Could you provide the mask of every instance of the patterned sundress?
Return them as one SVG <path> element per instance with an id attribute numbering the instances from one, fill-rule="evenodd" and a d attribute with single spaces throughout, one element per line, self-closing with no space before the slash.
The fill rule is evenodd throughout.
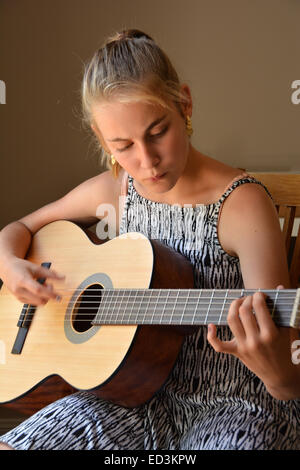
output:
<path id="1" fill-rule="evenodd" d="M 201 326 L 197 333 L 186 338 L 174 368 L 163 388 L 146 404 L 130 410 L 100 399 L 88 392 L 78 392 L 52 403 L 4 435 L 0 439 L 16 449 L 65 450 L 69 449 L 142 450 L 177 450 L 226 449 L 249 450 L 274 449 L 281 450 L 300 449 L 300 400 L 276 400 L 267 392 L 263 383 L 234 356 L 215 352 L 207 340 L 207 326 Z M 224 201 L 239 186 L 245 184 L 262 184 L 245 174 L 232 182 L 218 201 L 207 205 L 186 206 L 172 205 L 152 201 L 143 197 L 136 191 L 133 178 L 128 176 L 128 187 L 120 229 L 120 234 L 132 231 L 140 232 L 150 238 L 159 240 L 187 257 L 193 263 L 195 287 L 209 289 L 238 289 L 244 287 L 239 260 L 224 251 L 218 239 L 218 221 Z M 232 336 L 229 326 L 220 326 L 217 334 L 221 340 L 230 340 Z"/>

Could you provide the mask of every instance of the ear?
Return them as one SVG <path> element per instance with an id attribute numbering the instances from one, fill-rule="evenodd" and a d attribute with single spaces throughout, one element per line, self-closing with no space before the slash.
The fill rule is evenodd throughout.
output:
<path id="1" fill-rule="evenodd" d="M 96 135 L 100 140 L 100 133 L 96 125 L 92 123 L 91 126 L 92 131 L 96 134 Z"/>
<path id="2" fill-rule="evenodd" d="M 185 96 L 187 101 L 181 104 L 182 110 L 185 116 L 190 116 L 191 118 L 192 114 L 193 106 L 191 92 L 190 87 L 186 84 L 182 84 L 181 87 L 181 91 Z"/>

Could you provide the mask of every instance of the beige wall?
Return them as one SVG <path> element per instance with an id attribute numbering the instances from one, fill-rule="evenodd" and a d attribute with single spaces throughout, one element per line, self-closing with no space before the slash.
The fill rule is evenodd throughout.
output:
<path id="1" fill-rule="evenodd" d="M 124 27 L 136 27 L 144 30 L 154 37 L 169 54 L 184 81 L 190 85 L 194 100 L 194 144 L 200 151 L 230 164 L 252 170 L 300 172 L 300 149 L 299 136 L 300 106 L 291 102 L 291 85 L 294 80 L 300 80 L 299 34 L 300 0 L 114 0 L 110 2 L 102 0 L 0 0 L 0 79 L 6 83 L 6 104 L 0 106 L 0 133 L 1 183 L 0 228 L 10 222 L 59 197 L 84 180 L 96 174 L 100 169 L 88 136 L 81 127 L 78 93 L 83 63 L 103 41 L 106 36 Z"/>

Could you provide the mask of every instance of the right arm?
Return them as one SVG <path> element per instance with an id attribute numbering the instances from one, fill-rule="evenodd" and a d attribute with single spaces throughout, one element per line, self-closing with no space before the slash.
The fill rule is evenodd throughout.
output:
<path id="1" fill-rule="evenodd" d="M 63 278 L 53 270 L 44 268 L 24 259 L 31 243 L 32 236 L 45 225 L 57 220 L 68 220 L 76 223 L 83 227 L 88 227 L 96 223 L 99 219 L 96 215 L 97 206 L 102 202 L 115 204 L 119 193 L 119 181 L 113 179 L 110 171 L 106 171 L 84 182 L 56 201 L 52 202 L 12 223 L 3 228 L 0 233 L 0 277 L 7 287 L 20 301 L 34 305 L 41 305 L 57 295 L 46 281 L 43 286 L 37 282 L 37 278 L 44 277 L 58 280 Z"/>

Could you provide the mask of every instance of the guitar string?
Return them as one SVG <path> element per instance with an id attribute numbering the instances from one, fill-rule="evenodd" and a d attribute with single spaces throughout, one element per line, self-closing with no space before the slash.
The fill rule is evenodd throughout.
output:
<path id="1" fill-rule="evenodd" d="M 85 306 L 78 306 L 77 310 L 81 308 L 84 309 L 95 308 L 93 307 L 87 307 L 86 304 L 98 304 L 98 307 L 102 309 L 109 308 L 124 304 L 126 301 L 126 309 L 129 308 L 128 303 L 133 308 L 142 308 L 145 300 L 147 301 L 148 305 L 155 304 L 159 306 L 166 305 L 166 308 L 173 308 L 173 305 L 180 307 L 182 302 L 185 305 L 188 299 L 190 303 L 184 308 L 186 309 L 193 308 L 193 304 L 197 304 L 197 308 L 204 308 L 211 305 L 211 303 L 209 298 L 199 300 L 196 298 L 192 299 L 184 298 L 177 299 L 173 303 L 169 296 L 166 302 L 164 299 L 154 298 L 150 296 L 139 299 L 133 299 L 129 296 L 120 299 L 113 297 L 107 297 L 99 302 L 99 300 L 83 300 L 79 301 Z M 224 306 L 224 308 L 229 305 L 235 300 L 242 299 L 242 297 L 227 297 L 225 302 L 221 299 L 214 299 L 214 300 L 210 309 L 214 309 L 215 307 Z M 294 307 L 295 299 L 291 297 L 290 298 L 282 299 L 276 301 L 276 305 L 281 308 L 288 307 Z M 268 298 L 264 301 L 270 305 L 274 306 L 273 300 Z M 33 304 L 23 303 L 24 306 L 32 307 L 36 306 Z M 69 300 L 74 304 L 76 304 L 76 300 Z M 42 307 L 45 305 L 40 305 L 36 307 Z M 54 300 L 56 299 L 49 299 L 49 301 Z M 135 305 L 140 302 L 139 306 Z M 169 303 L 171 306 L 167 307 Z M 130 299 L 132 300 L 125 300 Z"/>
<path id="2" fill-rule="evenodd" d="M 254 293 L 258 292 L 267 294 L 270 293 L 275 295 L 279 294 L 279 297 L 292 294 L 294 297 L 299 289 L 284 289 L 280 290 L 274 289 L 205 289 L 183 288 L 168 288 L 164 289 L 156 288 L 108 288 L 92 289 L 88 290 L 88 287 L 85 289 L 92 293 L 97 292 L 106 293 L 104 294 L 112 293 L 116 293 L 120 292 L 123 293 L 128 292 L 139 293 L 143 294 L 147 292 L 147 293 L 166 294 L 173 293 L 177 295 L 177 293 L 181 294 L 187 292 L 189 296 L 192 292 L 196 295 L 206 293 L 208 294 L 208 297 L 202 297 L 205 298 L 209 298 L 214 295 L 228 293 L 237 293 L 239 292 L 245 294 L 250 293 Z M 75 293 L 78 292 L 85 292 L 85 290 L 81 288 L 62 288 L 58 289 L 54 289 L 57 291 L 66 292 L 70 291 Z M 11 294 L 2 294 L 2 296 L 13 295 Z"/>
<path id="3" fill-rule="evenodd" d="M 187 303 L 185 299 L 181 299 L 174 302 L 154 299 L 152 297 L 149 301 L 147 298 L 144 298 L 139 301 L 137 299 L 129 301 L 129 300 L 124 301 L 124 299 L 116 299 L 108 304 L 107 299 L 99 301 L 97 300 L 84 300 L 80 302 L 84 305 L 83 306 L 79 305 L 77 309 L 84 308 L 91 309 L 95 307 L 87 307 L 86 304 L 97 304 L 99 308 L 111 308 L 112 306 L 121 305 L 126 303 L 126 310 L 130 304 L 132 308 L 141 308 L 145 302 L 146 299 L 149 305 L 154 304 L 161 306 L 166 305 L 166 308 L 172 308 L 173 305 L 178 306 L 183 306 Z M 183 309 L 193 308 L 193 305 L 198 304 L 196 308 L 204 308 L 210 306 L 212 309 L 216 307 L 218 308 L 224 306 L 224 308 L 229 305 L 235 300 L 239 300 L 243 299 L 234 297 L 231 299 L 227 299 L 225 303 L 223 302 L 214 301 L 211 306 L 209 301 L 205 302 L 199 302 L 195 299 L 194 301 L 190 301 L 188 305 Z M 283 299 L 276 302 L 276 306 L 283 308 L 287 306 L 293 308 L 295 303 L 293 299 Z M 272 299 L 266 299 L 265 302 L 273 306 L 274 304 Z M 24 306 L 28 306 L 28 308 L 36 306 L 33 304 L 23 303 Z M 68 303 L 76 304 L 78 302 L 70 300 Z M 63 301 L 55 302 L 56 306 Z M 55 299 L 49 299 L 49 301 L 55 301 Z M 43 307 L 43 303 L 42 305 L 37 305 Z M 141 305 L 136 305 L 139 303 Z M 290 300 L 290 302 L 286 301 Z"/>
<path id="4" fill-rule="evenodd" d="M 114 288 L 109 288 L 89 289 L 89 292 L 100 292 L 104 293 L 115 292 L 122 292 L 131 291 L 136 293 L 153 292 L 159 292 L 163 294 L 166 293 L 173 292 L 177 294 L 177 292 L 181 293 L 185 293 L 185 292 L 198 294 L 199 293 L 207 293 L 211 295 L 221 293 L 232 292 L 257 293 L 255 292 L 270 293 L 275 294 L 279 293 L 279 297 L 280 296 L 288 294 L 292 294 L 296 295 L 299 289 L 258 289 L 260 288 L 254 289 L 207 289 L 185 288 L 167 288 L 163 289 L 157 288 L 123 288 L 118 287 Z M 84 292 L 83 288 L 59 288 L 54 290 L 63 292 L 67 291 L 78 292 Z M 88 290 L 89 286 L 85 288 Z"/>
<path id="5" fill-rule="evenodd" d="M 185 311 L 197 311 L 201 312 L 201 310 L 207 309 L 208 305 L 198 305 L 196 310 L 192 305 L 182 308 L 183 306 L 179 303 L 172 305 L 167 305 L 164 303 L 160 304 L 155 302 L 157 308 L 153 309 L 155 311 L 159 311 L 162 305 L 164 307 L 163 311 L 171 310 L 175 309 L 179 309 Z M 97 311 L 100 312 L 115 310 L 113 309 L 117 306 L 122 306 L 122 302 L 119 302 L 119 304 L 115 303 L 114 305 L 101 305 L 97 307 Z M 293 310 L 294 304 L 293 303 L 289 304 L 287 303 L 281 304 L 277 303 L 278 310 L 283 313 Z M 226 304 L 221 303 L 209 308 L 209 312 L 220 311 L 220 307 L 224 305 L 223 311 L 232 305 L 230 303 Z M 131 309 L 136 309 L 140 310 L 144 312 L 145 306 L 142 305 L 136 306 L 133 304 L 127 304 L 124 308 L 125 311 Z M 77 314 L 80 310 L 95 310 L 95 307 L 88 307 L 83 306 L 75 308 Z M 37 306 L 29 304 L 23 304 L 28 305 L 28 309 L 33 308 L 46 307 L 46 305 L 39 305 Z M 149 310 L 154 306 L 149 302 L 147 309 Z M 266 302 L 267 306 L 273 306 L 273 302 Z M 87 316 L 90 316 L 90 313 L 86 313 Z M 64 308 L 62 310 L 66 311 Z M 57 308 L 56 312 L 59 310 Z M 23 314 L 26 315 L 26 312 Z M 30 315 L 30 312 L 27 313 Z M 0 316 L 3 318 L 3 315 Z"/>
<path id="6" fill-rule="evenodd" d="M 246 291 L 243 295 L 239 295 L 227 296 L 225 300 L 233 300 L 243 298 L 252 293 Z M 210 301 L 212 297 L 214 302 L 218 300 L 224 301 L 223 297 L 214 295 L 211 296 L 205 297 L 201 296 L 201 301 L 206 300 Z M 119 294 L 115 290 L 113 294 L 109 294 L 107 290 L 103 296 L 106 300 L 115 299 Z M 184 301 L 189 300 L 197 300 L 198 298 L 196 294 L 193 298 L 190 294 L 185 297 L 181 295 L 178 299 Z M 286 294 L 283 299 L 278 298 L 277 301 L 289 299 L 287 300 L 294 299 L 295 301 L 296 295 L 292 295 Z M 150 298 L 163 297 L 164 293 L 160 294 L 152 295 L 150 292 L 149 297 Z M 132 298 L 132 295 L 128 294 L 129 295 L 122 296 L 122 299 Z M 11 297 L 13 294 L 4 294 L 0 297 Z M 267 291 L 253 291 L 255 292 L 260 292 L 265 294 L 269 297 L 271 297 L 267 295 Z M 142 294 L 144 299 L 148 299 L 148 295 Z M 92 293 L 96 291 L 91 291 L 93 292 L 85 297 L 93 297 Z M 170 293 L 168 291 L 168 297 L 172 302 L 172 297 L 170 297 Z M 136 294 L 136 299 L 140 298 Z M 71 291 L 76 295 L 75 291 Z M 80 293 L 84 294 L 81 290 Z M 63 295 L 67 297 L 67 294 Z M 78 298 L 81 296 L 78 294 Z M 104 293 L 103 289 L 101 292 Z M 133 293 L 136 291 L 132 291 Z M 283 297 L 282 295 L 279 297 Z"/>
<path id="7" fill-rule="evenodd" d="M 95 297 L 98 299 L 104 299 L 99 301 L 132 299 L 133 295 L 128 294 L 122 296 L 122 299 L 118 293 L 113 294 L 108 294 L 101 296 L 97 297 L 94 295 L 89 295 L 85 296 L 85 301 L 89 301 L 90 298 Z M 164 301 L 167 299 L 171 302 L 175 300 L 175 296 L 173 297 L 170 295 L 165 296 L 160 294 L 155 295 L 149 294 L 138 296 L 136 294 L 134 300 L 137 301 L 148 299 L 155 301 L 157 300 Z M 214 296 L 210 297 L 203 297 L 199 296 L 201 302 L 205 301 L 210 302 L 212 298 L 213 303 L 220 301 L 222 304 L 224 301 L 223 297 L 218 297 Z M 189 301 L 198 301 L 198 296 L 192 297 L 189 295 L 187 296 L 179 296 L 176 300 L 184 302 Z M 239 296 L 235 295 L 232 296 L 227 296 L 225 302 L 237 299 L 241 299 L 247 297 L 244 295 Z M 276 299 L 276 301 L 294 300 L 297 298 L 294 296 L 288 296 L 288 295 L 283 298 Z M 77 299 L 84 298 L 84 296 L 77 295 Z M 272 300 L 271 296 L 267 296 L 267 299 Z M 69 295 L 64 295 L 65 298 Z M 96 300 L 90 300 L 94 302 Z"/>
<path id="8" fill-rule="evenodd" d="M 149 322 L 145 321 L 140 321 L 139 319 L 135 319 L 135 321 L 125 320 L 100 320 L 96 322 L 92 321 L 92 320 L 87 322 L 92 326 L 121 325 L 126 325 L 131 326 L 138 325 L 163 325 L 170 326 L 174 325 L 176 326 L 183 325 L 198 326 L 202 325 L 204 326 L 210 324 L 210 323 L 222 326 L 228 325 L 227 321 L 223 318 L 216 317 L 208 320 L 204 321 L 200 318 L 194 320 L 193 322 L 188 319 L 183 319 L 183 321 L 158 321 L 154 320 Z M 275 324 L 280 327 L 290 326 L 289 318 L 284 319 L 280 317 L 274 318 L 273 316 L 272 318 Z M 81 322 L 83 323 L 83 320 L 79 320 L 70 322 L 70 320 L 65 320 L 60 323 L 69 324 L 77 324 Z M 47 327 L 58 323 L 50 320 L 46 324 L 41 326 Z M 295 328 L 299 328 L 298 326 Z"/>
<path id="9" fill-rule="evenodd" d="M 74 315 L 73 315 L 77 322 L 80 321 L 87 321 L 82 317 L 87 317 L 91 318 L 91 316 L 96 317 L 92 321 L 99 321 L 102 319 L 108 320 L 105 316 L 109 315 L 107 314 L 113 315 L 113 309 L 107 308 L 106 311 L 99 310 L 93 314 L 84 312 L 85 313 L 80 313 L 77 309 Z M 165 314 L 164 315 L 165 318 L 173 318 L 177 316 L 181 316 L 183 311 L 185 316 L 196 314 L 197 318 L 204 317 L 207 315 L 207 311 L 203 312 L 191 308 L 186 310 L 180 309 L 180 314 L 179 312 L 175 312 L 173 307 L 168 307 L 168 309 L 173 311 L 173 314 L 171 315 L 166 311 L 167 309 L 164 310 Z M 146 320 L 150 317 L 152 318 L 156 316 L 162 316 L 162 312 L 149 309 L 148 313 L 141 309 L 137 311 L 131 311 L 126 313 L 126 308 L 122 314 L 130 318 L 132 316 L 142 316 Z M 286 310 L 281 309 L 280 312 L 275 312 L 271 318 L 289 319 L 292 314 L 292 309 Z M 221 310 L 216 308 L 211 308 L 209 311 L 209 318 L 213 318 L 215 317 L 219 318 L 226 315 L 227 311 L 226 306 L 223 311 L 219 311 Z M 35 312 L 26 314 L 24 314 L 24 319 L 29 320 L 35 317 Z M 66 309 L 61 311 L 56 311 L 55 314 L 67 314 Z M 2 319 L 7 318 L 12 318 L 7 312 L 5 316 L 1 316 Z M 77 316 L 80 316 L 81 318 L 76 319 Z M 117 315 L 112 318 L 118 318 Z M 60 322 L 60 319 L 55 320 Z M 177 308 L 181 308 L 178 305 Z"/>
<path id="10" fill-rule="evenodd" d="M 297 292 L 300 288 L 285 288 L 281 289 L 271 288 L 214 288 L 207 288 L 185 287 L 173 287 L 157 288 L 149 287 L 151 288 L 143 287 L 114 287 L 112 286 L 108 287 L 104 287 L 100 284 L 95 282 L 89 284 L 89 286 L 94 285 L 98 285 L 101 287 L 94 290 L 110 291 L 117 290 L 134 290 L 139 291 L 148 290 L 159 291 L 157 290 L 166 291 L 172 290 L 181 291 L 192 291 L 211 292 L 215 291 L 215 292 L 238 291 L 267 291 L 277 293 L 275 292 L 279 291 L 279 293 L 292 292 Z M 73 290 L 74 288 L 70 286 L 62 287 L 60 288 L 64 289 L 68 289 Z M 74 290 L 83 288 L 79 284 Z"/>
<path id="11" fill-rule="evenodd" d="M 155 293 L 157 298 L 153 298 L 154 296 L 148 296 L 144 295 L 139 299 L 135 298 L 133 302 L 132 295 L 124 296 L 120 299 L 117 298 L 116 291 L 122 292 L 131 291 L 137 293 L 149 292 L 149 290 L 133 289 L 98 289 L 103 293 L 105 290 L 104 300 L 100 302 L 97 313 L 94 314 L 98 317 L 97 321 L 100 321 L 100 316 L 104 316 L 111 312 L 119 304 L 123 304 L 126 300 L 126 306 L 125 311 L 131 308 L 131 313 L 128 314 L 137 316 L 138 312 L 132 310 L 139 308 L 143 313 L 144 317 L 161 314 L 156 312 L 148 313 L 144 311 L 142 304 L 138 307 L 134 305 L 137 300 L 142 301 L 142 302 L 149 297 L 148 306 L 150 311 L 152 301 L 158 306 L 163 303 L 166 314 L 168 309 L 180 308 L 180 302 L 186 302 L 189 298 L 189 304 L 185 310 L 185 316 L 196 312 L 199 319 L 199 315 L 206 315 L 208 312 L 202 313 L 193 309 L 192 303 L 197 301 L 199 310 L 208 306 L 203 301 L 211 302 L 213 297 L 219 290 L 210 291 L 212 295 L 211 296 L 199 298 L 195 297 L 188 297 L 186 298 L 181 296 L 174 306 L 168 306 L 164 300 L 160 298 L 163 294 L 168 293 L 168 301 L 170 301 L 170 289 L 163 290 L 161 289 L 152 289 L 150 293 Z M 260 290 L 265 293 L 269 292 L 276 293 L 280 292 L 280 296 L 286 297 L 283 300 L 278 297 L 276 302 L 278 309 L 281 309 L 280 318 L 284 319 L 291 317 L 291 310 L 294 306 L 295 296 L 290 297 L 289 294 L 297 291 L 293 289 L 283 291 L 275 290 Z M 225 303 L 222 298 L 215 297 L 213 300 L 215 306 L 209 308 L 210 315 L 217 315 L 219 319 L 220 319 L 230 305 L 231 301 L 240 298 L 236 296 L 232 297 L 227 296 Z M 81 317 L 86 316 L 91 316 L 91 313 L 79 313 L 80 310 L 96 309 L 95 308 L 86 306 L 82 307 L 78 306 L 76 310 L 76 314 L 80 314 Z M 25 312 L 23 317 L 30 321 L 35 312 L 31 314 Z M 272 299 L 266 298 L 266 304 L 274 307 Z M 84 304 L 91 303 L 95 304 L 96 300 L 84 300 Z M 289 306 L 286 301 L 291 299 L 294 301 Z M 244 290 L 245 294 L 257 290 Z M 279 315 L 275 312 L 272 318 L 275 319 Z M 195 290 L 188 289 L 189 294 L 195 292 Z M 113 292 L 114 295 L 109 296 L 108 291 Z M 133 304 L 128 305 L 129 301 L 125 299 L 130 299 Z M 113 301 L 113 305 L 105 305 L 109 302 Z M 175 315 L 182 315 L 182 308 L 180 314 L 175 312 Z M 176 289 L 177 297 L 180 290 Z M 229 292 L 233 290 L 223 290 L 221 291 Z M 220 313 L 219 305 L 223 307 Z M 76 319 L 77 322 L 86 320 Z M 22 304 L 27 305 L 29 309 L 31 304 Z M 181 288 L 181 292 L 187 290 Z M 197 290 L 200 293 L 205 290 Z M 219 304 L 218 300 L 222 300 Z M 42 305 L 36 307 L 44 307 Z M 288 310 L 284 309 L 288 306 Z M 284 314 L 288 311 L 288 315 Z M 243 290 L 239 290 L 237 291 L 242 292 Z M 213 313 L 217 311 L 219 313 Z M 92 291 L 94 294 L 95 290 Z"/>
<path id="12" fill-rule="evenodd" d="M 277 312 L 278 315 L 287 315 L 292 313 L 292 309 L 280 309 L 279 313 Z M 181 311 L 187 312 L 187 314 L 191 313 L 195 311 L 197 313 L 202 314 L 200 310 L 192 309 L 193 308 L 189 309 L 182 309 L 179 311 L 183 312 Z M 140 308 L 139 311 L 144 313 L 142 314 L 145 315 L 151 315 L 154 313 L 153 312 L 157 315 L 161 314 L 161 311 L 158 311 L 156 314 L 154 309 L 152 313 L 145 313 L 144 309 Z M 220 309 L 214 308 L 212 308 L 208 311 L 213 313 L 216 312 L 220 312 Z M 79 315 L 83 316 L 87 316 L 87 317 L 91 316 L 91 313 L 82 313 Z M 30 316 L 34 316 L 34 313 L 30 314 L 30 313 L 26 315 L 26 313 L 23 315 L 30 319 Z M 105 310 L 102 309 L 100 312 L 98 309 L 97 314 L 99 315 L 103 313 L 104 314 L 105 314 Z M 6 318 L 7 315 L 10 319 L 11 317 L 7 312 L 5 316 L 1 315 L 1 318 Z M 107 308 L 106 311 L 110 312 L 114 309 Z M 63 310 L 60 311 L 56 311 L 56 313 L 61 313 L 62 311 L 65 312 L 64 308 Z M 169 306 L 169 310 L 174 310 L 174 308 Z M 165 313 L 166 312 L 165 316 L 167 316 L 168 312 L 165 311 L 168 309 L 164 309 Z M 76 313 L 78 316 L 78 310 L 80 309 L 76 309 Z M 131 311 L 132 314 L 136 314 L 138 312 L 133 312 Z M 125 310 L 125 312 L 130 309 L 123 309 Z M 179 313 L 175 312 L 176 315 L 179 315 Z M 177 306 L 177 309 L 181 307 Z M 81 309 L 84 310 L 86 309 Z"/>
<path id="13" fill-rule="evenodd" d="M 95 322 L 104 323 L 107 321 L 115 321 L 120 320 L 117 316 L 113 316 L 109 319 L 104 317 L 108 315 L 97 312 L 92 319 L 90 314 L 81 314 L 80 316 L 81 318 L 77 318 L 77 313 L 72 320 L 72 321 L 81 322 L 86 322 L 87 320 L 82 318 L 84 316 L 89 317 L 88 321 Z M 137 312 L 129 314 L 129 318 L 127 318 L 123 311 L 123 317 L 120 323 L 132 321 L 131 316 L 136 316 L 135 321 L 138 322 L 138 317 L 143 315 L 143 320 L 146 321 L 150 318 L 154 321 L 156 321 L 156 315 L 160 317 L 162 322 L 162 315 L 158 313 L 153 312 L 148 314 Z M 220 319 L 225 316 L 227 312 L 222 312 L 222 313 L 218 310 L 217 314 L 211 310 L 207 321 L 213 322 Z M 292 312 L 291 314 L 290 310 L 287 314 L 281 312 L 279 313 L 275 313 L 271 318 L 274 320 L 278 319 L 281 320 L 290 320 Z M 164 315 L 164 320 L 169 319 L 173 319 L 175 320 L 177 316 L 182 317 L 182 312 L 180 313 L 176 313 L 172 315 Z M 196 312 L 195 321 L 199 320 L 203 317 L 207 318 L 206 312 Z M 33 313 L 33 315 L 26 315 L 23 320 L 30 321 L 35 318 Z M 189 315 L 194 317 L 193 312 L 184 312 L 184 316 L 187 318 Z M 52 319 L 47 319 L 47 324 L 54 320 Z M 62 319 L 54 319 L 55 322 L 60 322 Z M 69 318 L 65 319 L 66 322 L 71 320 L 71 315 Z M 11 315 L 6 317 L 2 317 L 2 319 L 7 318 L 11 318 Z M 61 313 L 65 314 L 67 312 L 56 312 L 57 314 Z M 113 314 L 110 312 L 111 316 Z"/>
<path id="14" fill-rule="evenodd" d="M 214 323 L 220 321 L 227 323 L 227 317 L 223 317 L 218 314 L 214 314 L 210 315 L 207 321 L 202 321 L 206 316 L 206 314 L 201 314 L 203 315 L 196 316 L 193 321 L 185 315 L 181 321 L 177 322 L 177 318 L 173 316 L 165 318 L 160 318 L 160 322 L 154 315 L 149 323 L 145 317 L 142 322 L 140 318 L 131 319 L 121 318 L 123 319 L 115 318 L 108 319 L 104 318 L 92 319 L 87 320 L 87 319 L 66 318 L 62 321 L 66 322 L 70 322 L 71 321 L 77 323 L 84 322 L 88 322 L 96 324 L 94 325 L 101 324 L 121 323 L 128 324 L 180 324 L 186 322 L 189 324 L 197 324 L 198 321 L 202 324 Z M 276 324 L 276 320 L 284 322 L 290 320 L 290 315 L 285 316 L 283 315 L 274 315 L 272 318 Z M 46 324 L 48 325 L 52 323 L 60 323 L 62 319 L 47 319 Z M 178 315 L 178 317 L 182 318 L 182 314 Z"/>

